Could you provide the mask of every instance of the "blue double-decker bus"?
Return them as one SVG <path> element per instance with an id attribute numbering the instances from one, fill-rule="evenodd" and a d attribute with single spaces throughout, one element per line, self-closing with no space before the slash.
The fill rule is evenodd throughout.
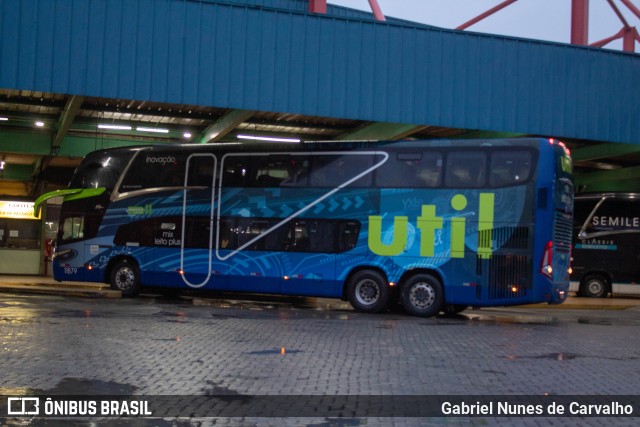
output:
<path id="1" fill-rule="evenodd" d="M 524 304 L 541 302 L 560 303 L 566 298 L 569 282 L 573 197 L 570 154 L 561 142 L 545 139 L 312 143 L 268 145 L 242 144 L 180 145 L 106 149 L 88 154 L 76 171 L 68 189 L 42 195 L 37 204 L 49 197 L 64 196 L 53 264 L 55 280 L 105 282 L 129 297 L 139 293 L 141 286 L 342 298 L 360 312 L 377 313 L 398 302 L 412 315 L 427 317 L 443 312 L 454 313 L 469 307 Z"/>

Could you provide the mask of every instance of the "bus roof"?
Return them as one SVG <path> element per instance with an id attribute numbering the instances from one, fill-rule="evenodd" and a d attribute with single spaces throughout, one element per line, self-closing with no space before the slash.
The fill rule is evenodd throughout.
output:
<path id="1" fill-rule="evenodd" d="M 282 152 L 315 150 L 356 149 L 386 147 L 403 148 L 448 147 L 466 147 L 517 146 L 536 147 L 543 141 L 549 141 L 545 138 L 512 138 L 508 139 L 443 139 L 421 140 L 385 141 L 314 141 L 295 143 L 238 142 L 228 143 L 200 144 L 184 144 L 180 143 L 110 148 L 94 151 L 86 156 L 105 155 L 110 155 L 114 153 L 124 153 L 131 154 L 136 151 L 145 150 L 155 151 L 176 150 L 189 150 L 203 149 L 215 151 L 235 152 L 248 151 Z"/>

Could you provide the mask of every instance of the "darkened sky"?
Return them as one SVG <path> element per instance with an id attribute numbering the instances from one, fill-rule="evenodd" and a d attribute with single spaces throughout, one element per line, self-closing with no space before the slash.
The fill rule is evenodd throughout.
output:
<path id="1" fill-rule="evenodd" d="M 571 0 L 519 0 L 482 21 L 468 28 L 468 31 L 483 32 L 567 43 L 570 41 L 571 11 Z M 504 0 L 377 0 L 384 15 L 405 19 L 446 28 L 454 28 L 501 3 Z M 624 26 L 609 5 L 607 0 L 590 0 L 589 42 L 592 43 L 616 34 Z M 327 0 L 332 4 L 371 11 L 368 0 Z M 630 25 L 640 28 L 640 19 L 628 10 L 620 0 L 614 0 Z M 619 40 L 609 44 L 606 48 L 621 49 L 622 44 Z M 640 9 L 640 0 L 630 0 L 636 7 Z M 636 52 L 640 52 L 640 43 L 636 43 Z"/>

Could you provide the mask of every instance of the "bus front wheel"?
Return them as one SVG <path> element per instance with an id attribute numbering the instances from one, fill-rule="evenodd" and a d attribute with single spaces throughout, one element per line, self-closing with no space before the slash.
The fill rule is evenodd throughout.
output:
<path id="1" fill-rule="evenodd" d="M 390 295 L 389 289 L 386 281 L 382 274 L 372 270 L 363 270 L 354 274 L 349 281 L 346 290 L 348 300 L 354 309 L 361 312 L 372 313 L 377 313 L 385 309 L 388 303 Z"/>
<path id="2" fill-rule="evenodd" d="M 437 315 L 442 308 L 444 298 L 442 285 L 439 280 L 432 276 L 427 274 L 419 274 L 410 278 L 402 285 L 401 292 L 401 302 L 406 312 L 419 317 L 431 317 Z"/>
<path id="3" fill-rule="evenodd" d="M 580 295 L 582 296 L 596 298 L 602 297 L 606 297 L 608 293 L 608 283 L 607 279 L 603 276 L 599 274 L 592 274 L 585 277 L 580 288 Z"/>
<path id="4" fill-rule="evenodd" d="M 110 285 L 112 289 L 121 291 L 124 297 L 132 297 L 138 295 L 140 290 L 139 273 L 138 267 L 131 261 L 124 259 L 117 262 L 112 268 L 110 276 Z"/>

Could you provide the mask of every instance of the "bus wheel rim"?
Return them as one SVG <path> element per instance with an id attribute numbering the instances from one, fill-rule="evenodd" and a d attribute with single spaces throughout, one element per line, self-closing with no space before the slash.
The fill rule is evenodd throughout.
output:
<path id="1" fill-rule="evenodd" d="M 380 291 L 377 284 L 372 280 L 367 279 L 359 282 L 356 287 L 355 295 L 359 303 L 366 305 L 370 305 L 375 303 L 379 299 L 380 295 Z"/>
<path id="2" fill-rule="evenodd" d="M 592 280 L 587 284 L 587 288 L 588 288 L 590 293 L 594 294 L 598 294 L 603 291 L 602 290 L 602 284 L 600 281 L 596 280 Z"/>
<path id="3" fill-rule="evenodd" d="M 418 308 L 424 309 L 430 307 L 435 301 L 436 295 L 433 287 L 426 283 L 422 282 L 416 284 L 412 286 L 409 292 L 409 298 L 412 305 Z"/>
<path id="4" fill-rule="evenodd" d="M 135 277 L 133 271 L 127 267 L 119 269 L 116 275 L 116 279 L 115 281 L 118 288 L 122 290 L 127 290 L 133 287 L 135 281 Z"/>

